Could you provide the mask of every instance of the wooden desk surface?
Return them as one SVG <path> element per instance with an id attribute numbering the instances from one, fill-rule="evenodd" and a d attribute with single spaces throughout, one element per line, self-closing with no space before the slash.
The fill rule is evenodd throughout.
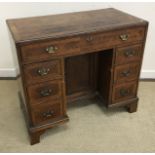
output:
<path id="1" fill-rule="evenodd" d="M 81 12 L 73 13 L 69 13 L 56 15 L 52 15 L 36 17 L 27 18 L 15 19 L 7 20 L 7 23 L 12 33 L 14 39 L 16 43 L 17 43 L 35 40 L 49 38 L 53 38 L 62 37 L 66 36 L 79 34 L 92 32 L 93 31 L 107 31 L 113 29 L 124 28 L 122 27 L 141 25 L 146 24 L 147 22 L 143 20 L 133 16 L 129 15 L 118 10 L 112 8 L 108 8 L 108 9 Z"/>

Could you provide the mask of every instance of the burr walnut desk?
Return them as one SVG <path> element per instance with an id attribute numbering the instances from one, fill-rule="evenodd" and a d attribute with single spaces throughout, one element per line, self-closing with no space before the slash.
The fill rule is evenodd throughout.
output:
<path id="1" fill-rule="evenodd" d="M 110 108 L 120 106 L 128 107 L 127 108 L 129 112 L 135 112 L 137 108 L 138 97 L 137 96 L 137 91 L 141 65 L 148 26 L 148 22 L 115 9 L 111 8 L 99 10 L 81 12 L 75 13 L 70 13 L 58 15 L 50 15 L 46 16 L 6 20 L 13 37 L 17 51 L 18 58 L 20 69 L 20 78 L 19 78 L 21 85 L 20 96 L 22 103 L 22 108 L 25 114 L 29 133 L 31 140 L 31 144 L 39 143 L 40 135 L 47 129 L 68 121 L 66 105 L 79 99 L 88 98 L 98 96 L 107 107 Z"/>

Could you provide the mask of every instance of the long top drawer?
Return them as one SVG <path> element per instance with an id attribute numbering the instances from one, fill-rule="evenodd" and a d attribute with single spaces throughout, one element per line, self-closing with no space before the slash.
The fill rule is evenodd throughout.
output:
<path id="1" fill-rule="evenodd" d="M 107 32 L 93 33 L 82 35 L 67 38 L 63 38 L 52 40 L 45 41 L 29 44 L 30 45 L 21 46 L 21 53 L 22 63 L 39 62 L 37 61 L 49 60 L 55 57 L 62 56 L 77 55 L 83 53 L 87 53 L 97 51 L 115 46 L 124 44 L 132 42 L 142 41 L 145 37 L 145 28 L 143 27 L 138 27 L 136 28 L 131 28 L 120 30 Z"/>

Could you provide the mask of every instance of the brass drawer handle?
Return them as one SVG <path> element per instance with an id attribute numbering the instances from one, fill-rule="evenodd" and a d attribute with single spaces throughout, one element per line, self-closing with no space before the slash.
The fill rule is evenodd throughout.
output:
<path id="1" fill-rule="evenodd" d="M 52 94 L 52 90 L 50 89 L 43 89 L 45 90 L 41 90 L 40 93 L 42 97 L 50 96 Z"/>
<path id="2" fill-rule="evenodd" d="M 58 49 L 58 47 L 56 46 L 50 46 L 46 48 L 45 51 L 50 54 L 51 54 L 55 53 Z"/>
<path id="3" fill-rule="evenodd" d="M 129 70 L 125 71 L 124 70 L 121 74 L 122 76 L 127 77 L 130 75 L 131 71 Z"/>
<path id="4" fill-rule="evenodd" d="M 121 36 L 120 34 L 120 39 L 123 41 L 127 41 L 128 39 L 128 35 L 126 34 L 122 34 Z"/>
<path id="5" fill-rule="evenodd" d="M 93 37 L 91 36 L 89 36 L 85 39 L 89 42 L 93 41 Z"/>
<path id="6" fill-rule="evenodd" d="M 128 96 L 130 92 L 129 90 L 125 89 L 121 89 L 120 91 L 120 95 L 123 97 Z"/>
<path id="7" fill-rule="evenodd" d="M 47 68 L 40 68 L 40 70 L 39 68 L 37 72 L 40 76 L 44 76 L 48 74 L 50 70 L 49 68 L 45 69 Z"/>
<path id="8" fill-rule="evenodd" d="M 135 55 L 135 51 L 131 50 L 128 50 L 124 52 L 124 55 L 127 57 L 131 57 Z"/>
<path id="9" fill-rule="evenodd" d="M 41 115 L 44 115 L 42 116 L 48 118 L 53 116 L 54 112 L 53 110 L 47 110 L 49 111 L 45 112 Z"/>

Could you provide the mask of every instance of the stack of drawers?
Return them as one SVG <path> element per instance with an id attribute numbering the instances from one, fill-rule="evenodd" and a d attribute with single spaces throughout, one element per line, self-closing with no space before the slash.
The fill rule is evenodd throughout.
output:
<path id="1" fill-rule="evenodd" d="M 61 56 L 68 53 L 79 52 L 80 47 L 77 44 L 79 40 L 79 37 L 73 37 L 75 38 L 60 39 L 62 38 L 52 40 L 48 40 L 34 43 L 27 44 L 20 47 L 21 69 L 21 73 L 25 90 L 26 98 L 27 99 L 26 104 L 29 110 L 30 120 L 33 127 L 45 125 L 50 125 L 51 127 L 53 123 L 55 125 L 58 123 L 68 121 L 68 117 L 66 113 L 66 100 L 64 76 L 64 58 Z"/>
<path id="2" fill-rule="evenodd" d="M 60 59 L 55 59 L 48 61 L 49 60 L 42 62 L 35 61 L 32 63 L 28 63 L 23 65 L 23 69 L 25 82 L 27 93 L 29 100 L 29 105 L 31 110 L 32 118 L 32 124 L 36 126 L 51 123 L 61 119 L 66 116 L 65 106 L 64 91 L 64 85 L 63 76 L 64 72 L 63 67 L 63 59 L 59 58 Z"/>
<path id="3" fill-rule="evenodd" d="M 122 47 L 120 47 L 116 48 L 115 66 L 114 69 L 114 85 L 112 93 L 112 103 L 116 103 L 126 101 L 133 98 L 137 98 L 136 97 L 138 82 L 139 75 L 141 63 L 143 53 L 142 44 L 133 44 L 133 45 Z"/>

